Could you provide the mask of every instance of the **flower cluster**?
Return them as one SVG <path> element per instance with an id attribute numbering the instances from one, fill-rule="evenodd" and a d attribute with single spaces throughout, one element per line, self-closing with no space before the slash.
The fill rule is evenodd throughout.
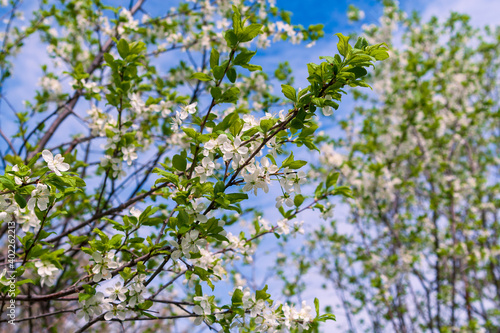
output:
<path id="1" fill-rule="evenodd" d="M 245 167 L 243 176 L 246 183 L 244 187 L 243 186 L 243 191 L 249 191 L 254 190 L 254 194 L 257 195 L 257 191 L 260 187 L 266 194 L 269 190 L 268 184 L 272 183 L 270 177 L 278 172 L 279 168 L 275 165 L 270 163 L 269 159 L 267 157 L 263 157 L 260 161 L 260 166 L 258 162 Z"/>
<path id="2" fill-rule="evenodd" d="M 94 274 L 93 279 L 94 282 L 98 282 L 104 279 L 108 280 L 112 277 L 111 270 L 119 267 L 119 262 L 115 259 L 115 255 L 109 251 L 104 257 L 101 253 L 97 252 L 92 253 L 92 257 L 95 263 L 92 269 L 92 273 Z"/>
<path id="3" fill-rule="evenodd" d="M 191 257 L 190 252 L 197 253 L 199 252 L 201 248 L 207 244 L 207 242 L 205 239 L 199 238 L 199 230 L 192 230 L 181 237 L 181 244 L 174 240 L 170 240 L 169 243 L 176 249 L 172 252 L 171 257 L 173 260 L 177 260 L 183 255 L 188 259 Z"/>
<path id="4" fill-rule="evenodd" d="M 41 278 L 41 285 L 44 286 L 44 284 L 49 286 L 53 285 L 57 277 L 57 273 L 59 270 L 55 265 L 47 261 L 36 261 L 35 263 L 35 267 L 37 268 L 37 272 L 40 276 Z"/>
<path id="5" fill-rule="evenodd" d="M 175 119 L 173 119 L 173 121 L 172 128 L 174 132 L 178 131 L 180 127 L 181 127 L 184 120 L 186 120 L 189 115 L 193 115 L 197 112 L 196 108 L 197 104 L 197 102 L 181 107 L 181 110 L 175 112 Z"/>
<path id="6" fill-rule="evenodd" d="M 100 315 L 105 312 L 104 320 L 109 320 L 116 318 L 123 320 L 127 317 L 133 315 L 136 305 L 143 303 L 145 300 L 143 295 L 145 291 L 144 280 L 145 282 L 145 275 L 136 275 L 130 283 L 125 287 L 123 280 L 116 281 L 113 286 L 105 288 L 105 293 L 102 292 L 98 292 L 91 297 L 80 301 L 82 308 L 78 313 L 79 318 L 85 317 L 88 320 L 93 317 Z"/>

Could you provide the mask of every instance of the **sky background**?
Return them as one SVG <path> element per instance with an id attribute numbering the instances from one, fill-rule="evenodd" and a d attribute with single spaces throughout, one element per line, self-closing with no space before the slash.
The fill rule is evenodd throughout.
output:
<path id="1" fill-rule="evenodd" d="M 382 12 L 381 1 L 371 0 L 348 1 L 340 0 L 310 0 L 306 1 L 288 0 L 277 0 L 277 6 L 292 12 L 292 23 L 306 26 L 321 23 L 325 25 L 325 37 L 310 48 L 306 48 L 302 45 L 293 45 L 282 42 L 274 44 L 268 49 L 259 51 L 253 63 L 263 66 L 264 70 L 273 71 L 281 61 L 287 60 L 293 69 L 295 78 L 295 87 L 305 87 L 307 83 L 306 63 L 318 61 L 320 55 L 330 55 L 335 52 L 337 39 L 334 34 L 341 31 L 345 36 L 352 32 L 360 33 L 362 24 L 376 23 Z M 407 12 L 418 11 L 426 20 L 435 15 L 443 20 L 452 11 L 469 14 L 473 25 L 478 27 L 488 24 L 495 25 L 499 24 L 500 0 L 413 0 L 400 2 L 400 7 Z M 43 47 L 35 37 L 26 41 L 26 46 L 15 60 L 14 76 L 7 83 L 4 90 L 15 108 L 21 109 L 22 101 L 31 97 L 28 92 L 34 91 L 41 73 L 40 64 L 49 61 L 44 52 L 39 52 Z M 304 295 L 304 299 L 311 305 L 314 297 L 319 297 L 322 306 L 333 305 L 338 323 L 325 325 L 325 331 L 335 327 L 346 327 L 345 317 L 340 309 L 335 311 L 337 304 L 335 293 L 331 287 L 327 292 L 321 289 L 322 280 L 317 274 L 311 274 L 307 277 L 311 282 L 311 286 Z M 263 210 L 267 219 L 274 222 L 280 216 L 274 206 L 274 199 L 279 192 L 279 187 L 274 186 L 269 194 L 255 197 L 250 193 L 251 203 Z M 346 14 L 349 4 L 353 4 L 365 12 L 365 18 L 359 22 L 349 23 Z M 300 217 L 305 221 L 306 230 L 313 230 L 321 221 L 316 214 L 308 212 Z M 348 99 L 341 104 L 337 113 L 341 116 L 348 114 L 353 107 L 353 102 Z M 267 267 L 273 264 L 273 255 L 268 255 L 261 263 L 259 269 L 261 277 L 265 275 Z M 277 250 L 275 242 L 270 240 L 264 242 L 262 249 L 272 253 Z M 177 3 L 178 1 L 169 2 L 153 1 L 152 5 L 148 3 L 145 8 L 153 14 L 157 5 L 164 3 Z M 2 103 L 0 111 L 0 122 L 5 125 L 7 112 L 6 105 Z M 334 217 L 341 219 L 348 212 L 339 206 Z M 318 153 L 303 153 L 306 159 L 314 160 L 319 157 Z M 69 130 L 79 124 L 73 119 L 65 123 Z M 16 131 L 14 126 L 1 127 L 8 134 L 12 134 Z M 279 283 L 271 282 L 271 289 L 279 287 Z M 4 141 L 0 141 L 0 150 L 5 151 Z M 301 244 L 300 238 L 290 246 Z M 117 4 L 130 2 L 115 0 Z M 87 102 L 81 102 L 86 108 Z M 30 4 L 29 0 L 24 4 Z"/>

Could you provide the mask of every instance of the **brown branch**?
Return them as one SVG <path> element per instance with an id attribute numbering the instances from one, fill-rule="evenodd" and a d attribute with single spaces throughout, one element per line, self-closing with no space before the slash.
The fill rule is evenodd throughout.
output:
<path id="1" fill-rule="evenodd" d="M 12 151 L 15 156 L 16 154 L 16 152 L 11 141 L 9 139 L 3 132 L 0 128 L 0 135 L 5 141 L 8 145 L 9 147 Z"/>
<path id="2" fill-rule="evenodd" d="M 160 189 L 169 186 L 170 183 L 165 183 L 153 188 L 149 191 L 139 195 L 116 207 L 103 212 L 96 214 L 87 220 L 76 226 L 62 233 L 57 236 L 46 241 L 51 243 L 56 241 L 88 225 L 94 221 L 103 217 L 109 215 L 119 212 L 125 209 L 131 205 L 145 198 Z"/>
<path id="3" fill-rule="evenodd" d="M 51 316 L 63 313 L 67 313 L 70 312 L 75 313 L 81 308 L 76 308 L 74 309 L 66 310 L 62 310 L 44 314 L 39 315 L 35 316 L 17 319 L 13 320 L 13 322 L 21 322 L 29 320 L 33 320 L 37 319 Z M 0 320 L 0 323 L 9 321 L 9 319 L 2 319 L 4 320 Z"/>

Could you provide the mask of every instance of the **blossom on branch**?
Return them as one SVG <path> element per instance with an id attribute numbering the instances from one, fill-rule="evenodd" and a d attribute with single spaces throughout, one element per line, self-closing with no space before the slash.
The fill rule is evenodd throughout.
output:
<path id="1" fill-rule="evenodd" d="M 61 154 L 58 154 L 54 157 L 52 153 L 48 150 L 43 150 L 42 155 L 43 158 L 47 164 L 49 169 L 55 172 L 56 175 L 61 176 L 62 176 L 61 170 L 62 171 L 68 171 L 70 167 L 68 163 L 63 163 L 64 159 Z"/>

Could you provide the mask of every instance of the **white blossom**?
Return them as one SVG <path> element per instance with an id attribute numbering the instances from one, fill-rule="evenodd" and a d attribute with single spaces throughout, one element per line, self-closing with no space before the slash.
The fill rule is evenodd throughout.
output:
<path id="1" fill-rule="evenodd" d="M 23 211 L 22 215 L 18 217 L 17 222 L 22 225 L 22 229 L 24 232 L 28 232 L 32 226 L 34 230 L 34 231 L 38 231 L 40 227 L 40 221 L 33 210 L 31 210 L 29 214 L 24 213 Z"/>
<path id="2" fill-rule="evenodd" d="M 101 292 L 97 292 L 96 294 L 89 298 L 80 302 L 82 309 L 77 313 L 77 317 L 81 319 L 83 317 L 85 321 L 89 321 L 92 317 L 101 315 L 105 311 L 109 311 L 113 308 L 109 303 L 110 301 L 103 296 L 105 295 Z"/>
<path id="3" fill-rule="evenodd" d="M 49 169 L 55 172 L 57 176 L 62 176 L 61 171 L 68 171 L 70 167 L 68 163 L 63 163 L 64 159 L 61 154 L 58 154 L 54 157 L 52 153 L 48 150 L 43 150 L 42 155 L 43 158 L 47 164 Z"/>
<path id="4" fill-rule="evenodd" d="M 104 319 L 108 321 L 115 317 L 120 320 L 122 320 L 122 321 L 126 319 L 127 315 L 130 311 L 122 304 L 115 305 L 113 304 L 108 304 L 111 309 L 110 308 L 106 314 L 105 313 Z"/>
<path id="5" fill-rule="evenodd" d="M 25 184 L 31 182 L 31 178 L 28 176 L 26 176 L 22 178 L 15 176 L 14 177 L 15 183 L 18 185 L 22 185 L 24 182 Z M 19 172 L 19 168 L 17 164 L 12 167 L 12 171 L 17 172 Z"/>
<path id="6" fill-rule="evenodd" d="M 327 105 L 322 108 L 322 111 L 325 116 L 329 116 L 333 115 L 333 109 L 332 107 Z M 330 95 L 326 95 L 325 98 L 325 100 L 331 101 L 332 100 L 332 96 Z"/>
<path id="7" fill-rule="evenodd" d="M 127 162 L 128 165 L 131 165 L 133 160 L 136 160 L 138 157 L 137 153 L 135 151 L 135 147 L 134 145 L 130 145 L 127 147 L 122 147 L 123 156 L 123 160 Z"/>
<path id="8" fill-rule="evenodd" d="M 40 275 L 41 279 L 41 284 L 42 286 L 46 285 L 50 286 L 53 285 L 56 279 L 58 270 L 59 270 L 55 265 L 48 261 L 36 261 L 34 266 L 38 268 L 37 273 Z"/>
<path id="9" fill-rule="evenodd" d="M 200 177 L 200 182 L 202 183 L 206 182 L 207 178 L 208 177 L 212 175 L 215 168 L 215 164 L 212 159 L 208 156 L 205 156 L 202 160 L 200 165 L 199 165 L 195 167 L 196 176 Z"/>
<path id="10" fill-rule="evenodd" d="M 36 206 L 42 211 L 46 210 L 49 202 L 49 197 L 50 193 L 48 188 L 46 184 L 38 183 L 35 189 L 32 191 L 31 196 L 27 204 L 28 209 L 32 211 L 34 210 L 35 206 Z"/>
<path id="11" fill-rule="evenodd" d="M 92 255 L 93 260 L 95 261 L 95 265 L 93 266 L 92 271 L 94 273 L 93 280 L 94 282 L 98 282 L 104 279 L 108 279 L 112 278 L 110 269 L 114 269 L 118 268 L 119 264 L 115 259 L 113 253 L 109 252 L 103 257 L 99 252 L 95 251 Z"/>
<path id="12" fill-rule="evenodd" d="M 144 301 L 143 293 L 146 289 L 146 288 L 143 283 L 145 279 L 145 274 L 140 274 L 142 275 L 135 276 L 133 280 L 133 282 L 129 287 L 129 293 L 130 297 L 128 305 L 131 307 L 135 307 L 135 305 L 143 303 Z"/>
<path id="13" fill-rule="evenodd" d="M 146 108 L 145 103 L 140 97 L 140 95 L 136 93 L 132 93 L 129 97 L 132 110 L 138 114 L 140 115 Z"/>
<path id="14" fill-rule="evenodd" d="M 116 301 L 114 300 L 118 299 L 122 302 L 126 300 L 126 296 L 125 293 L 129 290 L 125 288 L 124 288 L 121 281 L 117 281 L 114 286 L 106 288 L 107 293 L 109 294 L 109 299 L 112 301 Z"/>

